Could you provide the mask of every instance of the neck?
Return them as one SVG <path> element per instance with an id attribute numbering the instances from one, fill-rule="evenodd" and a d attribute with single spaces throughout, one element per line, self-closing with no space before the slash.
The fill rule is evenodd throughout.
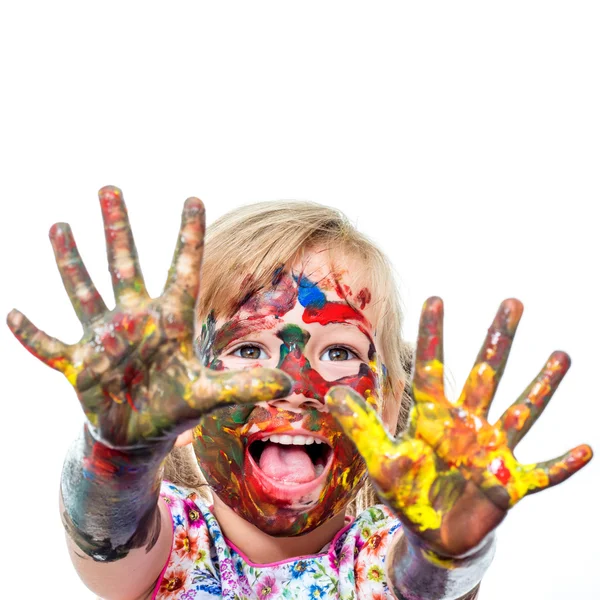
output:
<path id="1" fill-rule="evenodd" d="M 329 543 L 344 526 L 345 513 L 343 511 L 308 533 L 300 536 L 290 537 L 276 537 L 268 535 L 238 515 L 213 493 L 214 503 L 213 512 L 225 537 L 231 542 L 252 562 L 258 564 L 267 564 L 297 557 L 319 553 L 324 546 Z"/>

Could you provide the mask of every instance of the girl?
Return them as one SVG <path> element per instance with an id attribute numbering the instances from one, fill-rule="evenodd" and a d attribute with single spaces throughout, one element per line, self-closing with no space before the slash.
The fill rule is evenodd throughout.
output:
<path id="1" fill-rule="evenodd" d="M 63 282 L 85 330 L 81 342 L 70 347 L 38 330 L 17 310 L 8 315 L 9 326 L 27 350 L 66 375 L 75 388 L 86 415 L 83 431 L 66 458 L 61 487 L 61 512 L 74 565 L 88 586 L 106 599 L 179 598 L 382 598 L 439 599 L 474 598 L 493 553 L 493 531 L 520 498 L 562 481 L 590 461 L 591 449 L 583 445 L 546 464 L 520 465 L 511 451 L 540 415 L 570 364 L 567 355 L 556 351 L 522 395 L 493 426 L 485 419 L 503 370 L 523 307 L 516 299 L 502 302 L 459 400 L 452 404 L 443 396 L 442 303 L 435 297 L 424 303 L 412 384 L 414 403 L 405 429 L 408 404 L 404 389 L 408 351 L 400 336 L 401 318 L 390 268 L 382 254 L 336 211 L 307 203 L 257 205 L 229 213 L 211 227 L 203 267 L 202 290 L 196 309 L 196 340 L 193 335 L 204 234 L 204 210 L 197 198 L 186 201 L 176 251 L 163 296 L 153 301 L 146 293 L 121 192 L 110 186 L 99 191 L 117 307 L 109 312 L 82 263 L 68 225 L 54 225 L 50 235 Z M 377 505 L 370 483 L 386 505 Z"/>

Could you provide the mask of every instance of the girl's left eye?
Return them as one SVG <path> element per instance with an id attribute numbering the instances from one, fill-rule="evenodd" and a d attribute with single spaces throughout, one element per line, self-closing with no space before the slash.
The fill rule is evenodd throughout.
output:
<path id="1" fill-rule="evenodd" d="M 247 359 L 258 360 L 263 359 L 267 359 L 268 357 L 266 353 L 263 349 L 256 345 L 247 344 L 239 347 L 231 353 L 235 356 Z"/>
<path id="2" fill-rule="evenodd" d="M 357 358 L 356 354 L 344 347 L 333 347 L 328 349 L 321 355 L 320 360 L 327 361 L 346 361 L 351 360 Z"/>

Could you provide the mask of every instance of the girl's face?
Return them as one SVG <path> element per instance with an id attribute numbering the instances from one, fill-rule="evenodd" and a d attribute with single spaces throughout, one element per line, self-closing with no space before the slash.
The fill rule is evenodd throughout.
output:
<path id="1" fill-rule="evenodd" d="M 201 357 L 206 365 L 215 370 L 242 369 L 258 366 L 278 367 L 288 373 L 294 381 L 292 392 L 287 398 L 251 406 L 223 408 L 205 417 L 194 431 L 194 448 L 201 468 L 210 486 L 220 499 L 242 517 L 270 535 L 289 536 L 307 533 L 341 511 L 355 495 L 366 474 L 364 462 L 349 439 L 345 437 L 325 406 L 325 394 L 334 385 L 347 385 L 357 390 L 371 403 L 380 405 L 381 371 L 376 351 L 371 290 L 357 284 L 351 276 L 354 261 L 344 260 L 344 269 L 333 272 L 324 252 L 313 252 L 291 270 L 275 272 L 272 286 L 247 299 L 230 320 L 209 318 L 204 324 L 199 342 Z"/>

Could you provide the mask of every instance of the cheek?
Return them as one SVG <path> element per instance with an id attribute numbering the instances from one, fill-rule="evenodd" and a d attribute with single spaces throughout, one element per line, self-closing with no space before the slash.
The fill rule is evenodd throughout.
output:
<path id="1" fill-rule="evenodd" d="M 240 424 L 245 422 L 253 409 L 251 406 L 235 406 L 215 411 L 202 419 L 200 423 L 194 430 L 194 438 L 193 447 L 200 467 L 213 487 L 218 491 L 223 488 L 237 487 L 237 475 L 243 467 L 243 443 Z M 236 493 L 234 488 L 231 492 Z"/>

